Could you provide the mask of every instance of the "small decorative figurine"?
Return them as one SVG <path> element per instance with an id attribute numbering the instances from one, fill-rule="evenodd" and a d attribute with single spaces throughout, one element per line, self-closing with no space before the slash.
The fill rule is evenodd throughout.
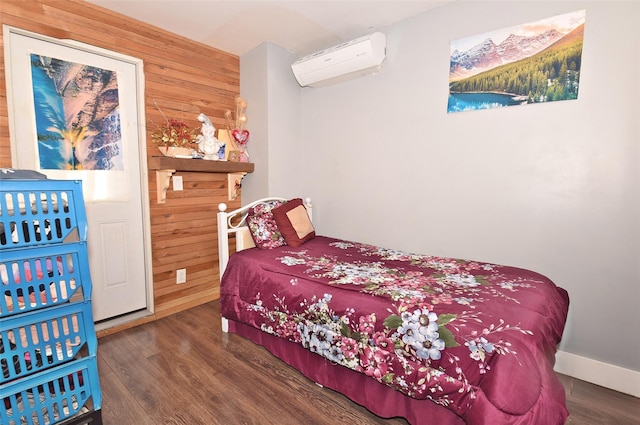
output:
<path id="1" fill-rule="evenodd" d="M 219 160 L 220 156 L 219 153 L 224 146 L 222 142 L 215 137 L 215 132 L 216 130 L 211 121 L 205 114 L 201 113 L 197 116 L 197 120 L 203 123 L 201 127 L 201 135 L 198 135 L 196 142 L 198 145 L 199 149 L 204 155 L 203 159 L 208 160 Z"/>

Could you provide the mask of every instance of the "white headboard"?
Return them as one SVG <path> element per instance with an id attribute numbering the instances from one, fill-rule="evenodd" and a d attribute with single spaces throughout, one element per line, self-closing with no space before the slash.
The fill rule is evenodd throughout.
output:
<path id="1" fill-rule="evenodd" d="M 231 212 L 226 212 L 227 205 L 221 202 L 218 207 L 219 211 L 217 214 L 218 236 L 219 260 L 220 277 L 222 277 L 227 265 L 229 257 L 229 235 L 235 232 L 236 240 L 236 251 L 250 248 L 255 246 L 246 223 L 248 211 L 255 206 L 260 204 L 278 200 L 286 202 L 287 198 L 272 197 L 259 199 Z M 312 206 L 310 198 L 305 198 L 304 203 L 310 219 L 312 219 Z"/>

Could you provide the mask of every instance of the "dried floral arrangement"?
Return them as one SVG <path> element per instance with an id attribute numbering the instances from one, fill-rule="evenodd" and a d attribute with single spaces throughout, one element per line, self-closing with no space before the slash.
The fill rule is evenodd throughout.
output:
<path id="1" fill-rule="evenodd" d="M 239 154 L 238 160 L 242 162 L 249 162 L 249 156 L 246 145 L 249 140 L 250 132 L 244 128 L 248 119 L 246 114 L 247 102 L 242 97 L 238 96 L 235 98 L 236 104 L 236 115 L 235 122 L 233 122 L 231 110 L 226 110 L 225 115 L 227 126 L 227 130 L 231 138 L 231 143 L 233 146 L 233 150 Z"/>
<path id="2" fill-rule="evenodd" d="M 158 126 L 151 136 L 153 142 L 160 146 L 189 147 L 197 142 L 197 137 L 199 133 L 199 127 L 188 127 L 183 121 L 175 119 L 168 119 L 156 103 L 156 106 L 165 120 L 165 124 Z"/>
<path id="3" fill-rule="evenodd" d="M 197 128 L 189 128 L 184 122 L 174 119 L 168 119 L 165 124 L 158 127 L 151 136 L 152 141 L 158 145 L 182 147 L 186 147 L 196 142 L 199 129 Z"/>

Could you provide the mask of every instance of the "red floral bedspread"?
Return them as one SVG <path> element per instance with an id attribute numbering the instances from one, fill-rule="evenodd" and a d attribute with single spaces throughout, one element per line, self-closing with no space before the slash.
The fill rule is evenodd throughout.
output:
<path id="1" fill-rule="evenodd" d="M 457 259 L 410 254 L 368 245 L 319 236 L 296 249 L 287 246 L 269 250 L 250 249 L 232 255 L 221 283 L 221 312 L 223 316 L 299 344 L 337 364 L 362 373 L 413 398 L 430 400 L 453 411 L 469 424 L 563 424 L 567 416 L 563 389 L 552 370 L 556 348 L 562 336 L 569 304 L 567 293 L 544 276 L 524 269 Z"/>

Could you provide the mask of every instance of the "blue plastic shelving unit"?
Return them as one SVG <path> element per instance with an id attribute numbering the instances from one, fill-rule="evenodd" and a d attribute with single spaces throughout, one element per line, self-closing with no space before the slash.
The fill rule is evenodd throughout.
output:
<path id="1" fill-rule="evenodd" d="M 1 180 L 0 185 L 0 324 L 0 423 L 8 425 L 80 424 L 85 423 L 102 424 L 101 411 L 101 394 L 97 365 L 97 342 L 91 309 L 91 282 L 87 252 L 87 225 L 81 181 L 45 180 Z"/>

